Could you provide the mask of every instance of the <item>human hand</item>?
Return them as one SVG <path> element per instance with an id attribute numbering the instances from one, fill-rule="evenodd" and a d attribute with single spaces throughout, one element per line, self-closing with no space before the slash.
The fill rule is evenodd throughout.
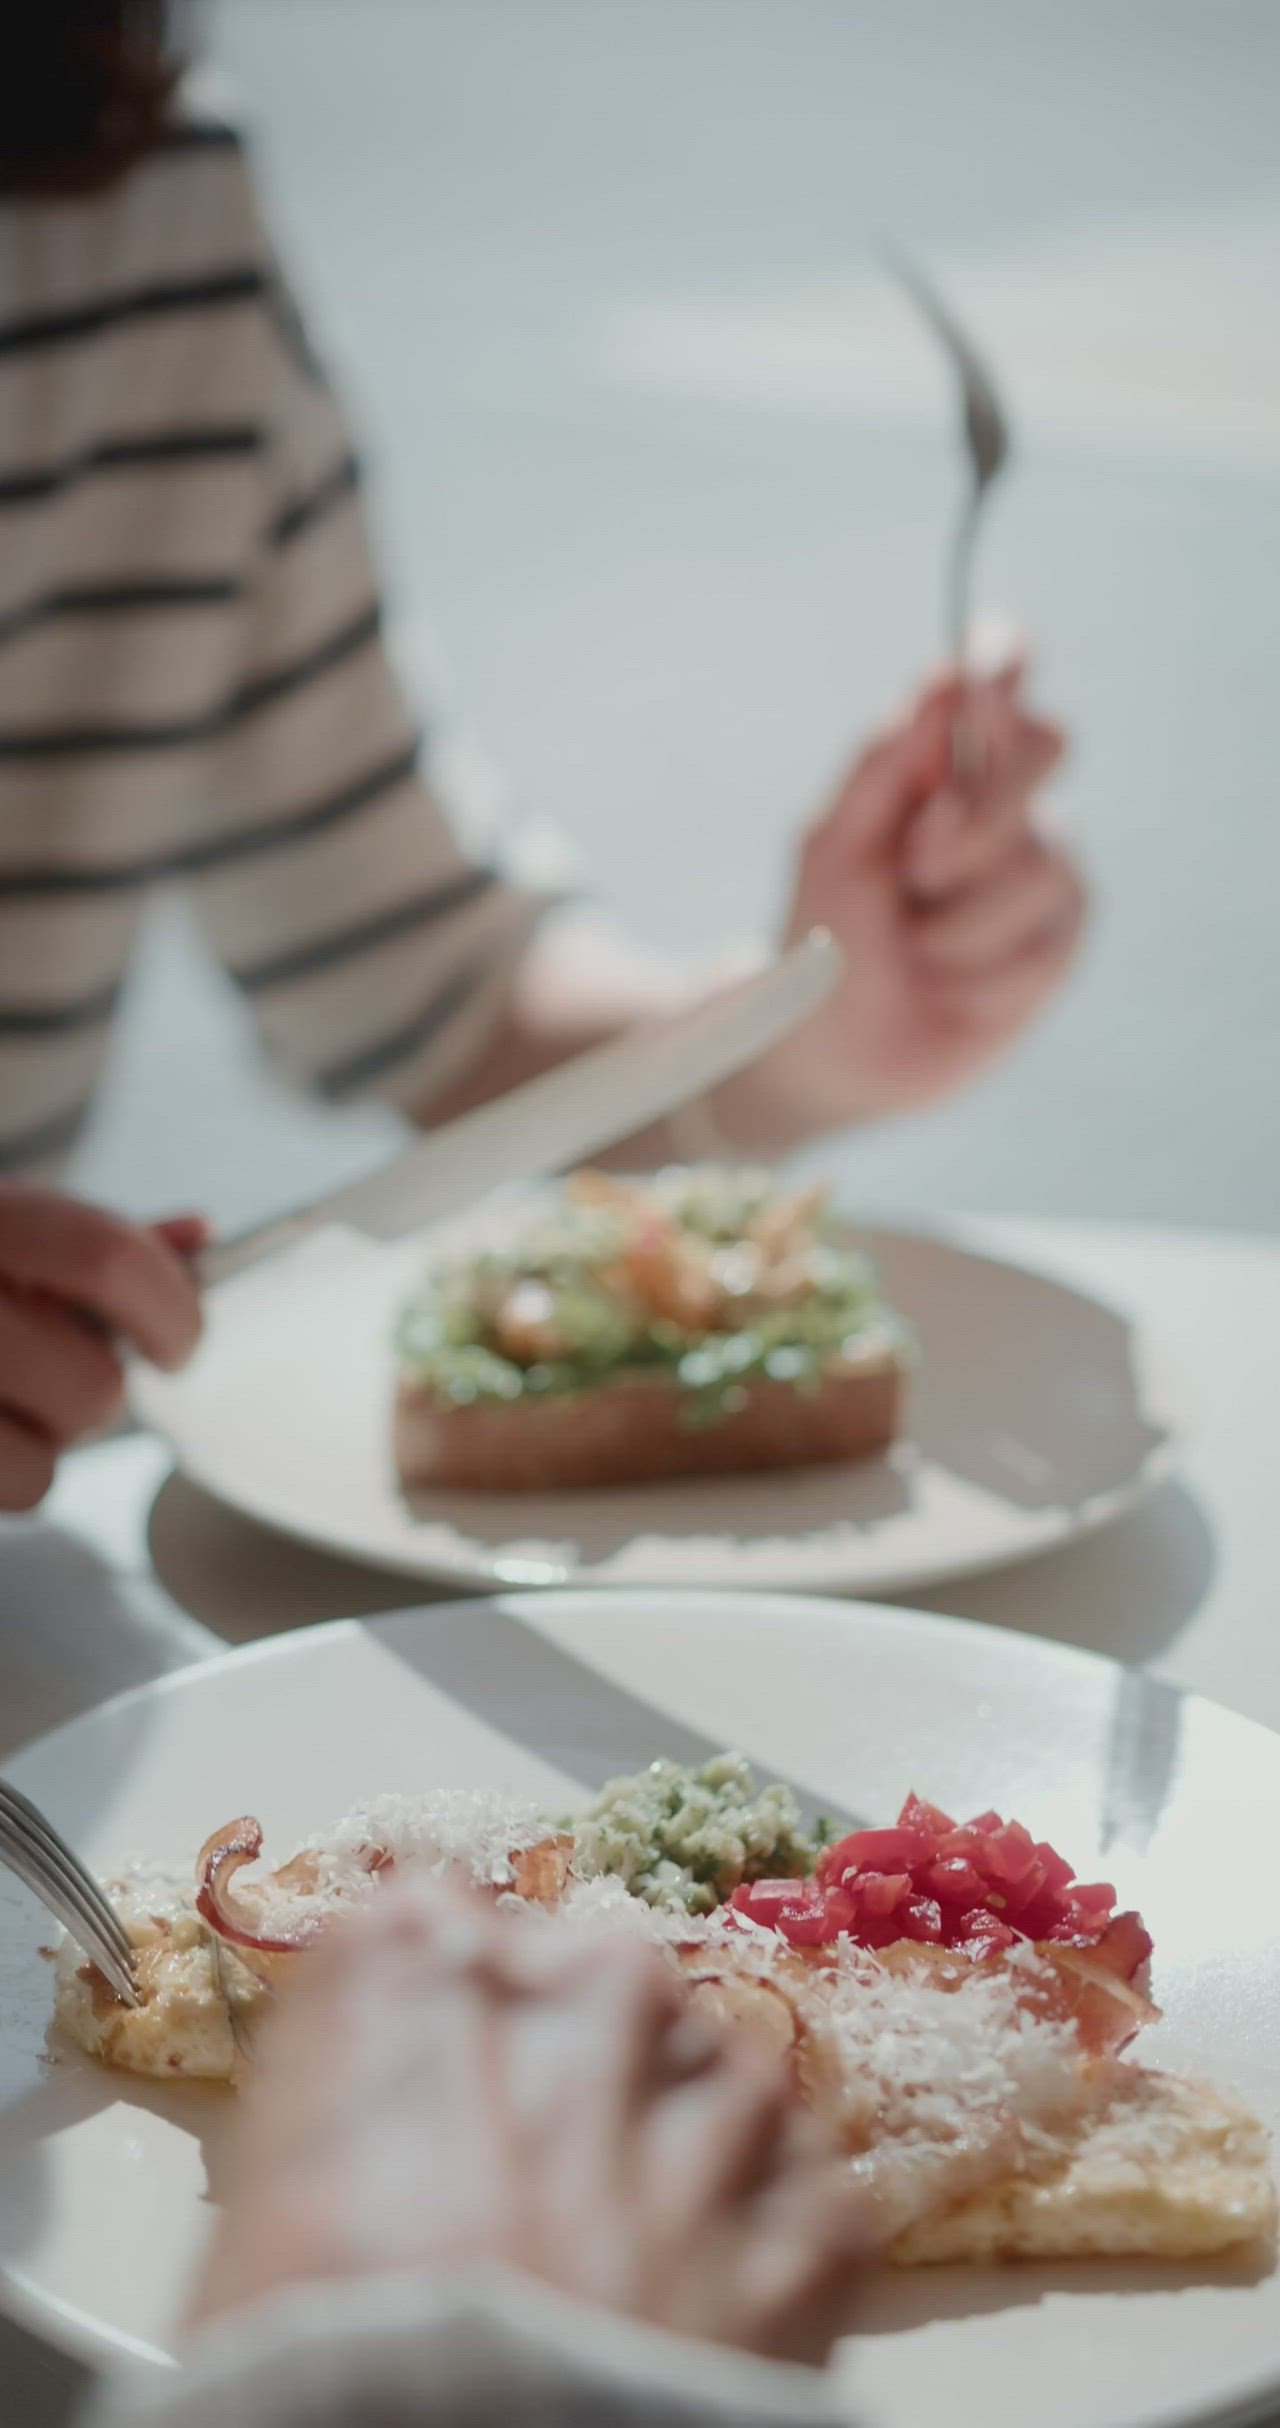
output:
<path id="1" fill-rule="evenodd" d="M 854 2271 L 870 2240 L 867 2206 L 809 2118 L 792 2115 L 783 2068 L 751 2046 L 725 2042 L 689 2009 L 679 1976 L 654 1948 L 635 1938 L 513 1913 L 430 1882 L 392 1880 L 369 1911 L 307 1955 L 304 1978 L 260 2034 L 261 2060 L 246 2090 L 228 2163 L 224 2212 L 193 2308 L 200 2321 L 286 2285 L 420 2268 L 505 2264 L 580 2300 L 692 2336 L 786 2359 L 821 2360 L 839 2330 Z"/>
<path id="2" fill-rule="evenodd" d="M 849 963 L 840 987 L 818 1015 L 724 1094 L 725 1125 L 778 1131 L 762 1143 L 780 1148 L 822 1131 L 927 1103 L 953 1090 L 1008 1046 L 1055 990 L 1073 959 L 1084 923 L 1086 892 L 1074 860 L 1036 819 L 1041 787 L 1065 751 L 1062 730 L 1027 708 L 1020 662 L 968 686 L 953 671 L 938 675 L 859 757 L 801 846 L 785 933 L 789 942 L 817 924 L 833 931 Z M 961 787 L 951 773 L 951 735 L 961 703 L 978 741 L 979 775 Z"/>
<path id="3" fill-rule="evenodd" d="M 54 1191 L 0 1182 L 0 1510 L 31 1509 L 48 1491 L 60 1451 L 111 1421 L 120 1407 L 124 1374 L 112 1341 L 121 1340 L 166 1369 L 181 1365 L 197 1343 L 201 1322 L 197 1290 L 184 1261 L 204 1238 L 204 1224 L 186 1215 L 147 1229 Z"/>

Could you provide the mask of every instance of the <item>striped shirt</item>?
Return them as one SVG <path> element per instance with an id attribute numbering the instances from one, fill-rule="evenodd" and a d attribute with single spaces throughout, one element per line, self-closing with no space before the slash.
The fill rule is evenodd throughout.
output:
<path id="1" fill-rule="evenodd" d="M 56 1169 L 92 1102 L 146 896 L 159 884 L 181 883 L 214 950 L 249 1002 L 268 1052 L 299 1081 L 331 1099 L 372 1091 L 418 1109 L 474 1059 L 494 1025 L 542 901 L 463 849 L 432 786 L 429 755 L 387 664 L 354 458 L 339 406 L 308 345 L 271 252 L 241 137 L 222 120 L 184 113 L 162 146 L 102 196 L 0 203 L 0 1172 Z"/>

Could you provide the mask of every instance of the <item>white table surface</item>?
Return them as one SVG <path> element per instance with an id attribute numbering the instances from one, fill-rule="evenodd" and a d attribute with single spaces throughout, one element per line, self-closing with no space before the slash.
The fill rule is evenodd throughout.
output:
<path id="1" fill-rule="evenodd" d="M 959 1225 L 968 1241 L 1041 1268 L 1135 1311 L 1163 1338 L 1186 1383 L 1192 1424 L 1180 1471 L 1133 1513 L 1093 1537 L 1018 1567 L 907 1597 L 926 1607 L 1029 1630 L 1112 1654 L 1176 1685 L 1214 1697 L 1280 1729 L 1280 1472 L 1277 1467 L 1276 1373 L 1280 1365 L 1280 1240 L 1124 1225 L 1003 1220 Z M 147 1437 L 123 1436 L 69 1459 L 44 1510 L 32 1520 L 0 1522 L 0 1754 L 124 1687 L 266 1632 L 427 1598 L 413 1582 L 308 1552 L 230 1514 L 172 1472 L 166 1452 Z M 26 2428 L 53 2428 L 67 2417 L 77 2373 L 58 2357 L 0 2328 L 0 2417 Z"/>

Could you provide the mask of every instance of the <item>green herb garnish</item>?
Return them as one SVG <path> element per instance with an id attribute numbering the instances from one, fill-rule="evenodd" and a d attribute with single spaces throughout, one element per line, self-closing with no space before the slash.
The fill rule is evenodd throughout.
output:
<path id="1" fill-rule="evenodd" d="M 507 1249 L 436 1266 L 401 1315 L 394 1340 L 408 1374 L 453 1407 L 570 1395 L 625 1376 L 665 1378 L 687 1395 L 685 1421 L 694 1426 L 717 1422 L 741 1403 L 751 1380 L 785 1382 L 802 1394 L 817 1392 L 832 1361 L 855 1355 L 870 1331 L 899 1340 L 903 1334 L 879 1303 L 872 1268 L 818 1204 L 783 1200 L 767 1173 L 665 1172 L 643 1191 L 623 1187 L 587 1201 L 568 1192 Z M 695 1286 L 690 1312 L 663 1287 L 665 1257 Z M 798 1202 L 801 1209 L 781 1250 L 769 1233 L 771 1212 Z"/>

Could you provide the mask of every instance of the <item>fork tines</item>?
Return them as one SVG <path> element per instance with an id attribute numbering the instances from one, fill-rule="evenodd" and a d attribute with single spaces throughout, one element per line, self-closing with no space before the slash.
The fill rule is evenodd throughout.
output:
<path id="1" fill-rule="evenodd" d="M 121 1922 L 96 1880 L 38 1809 L 18 1790 L 0 1779 L 0 1857 L 40 1897 L 97 1964 L 118 1994 L 135 2004 L 134 1951 Z"/>

